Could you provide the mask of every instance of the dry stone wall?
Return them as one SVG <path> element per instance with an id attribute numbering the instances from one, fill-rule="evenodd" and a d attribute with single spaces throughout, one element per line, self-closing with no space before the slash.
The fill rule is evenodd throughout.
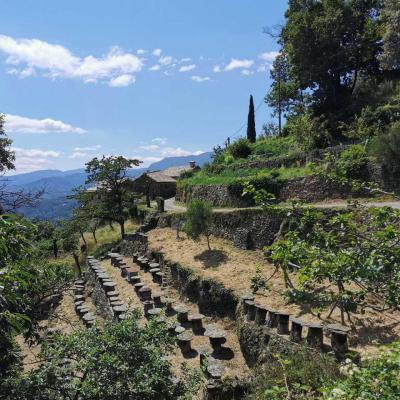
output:
<path id="1" fill-rule="evenodd" d="M 261 249 L 266 246 L 272 244 L 275 236 L 278 231 L 287 211 L 279 208 L 275 208 L 270 210 L 248 209 L 236 210 L 228 212 L 221 212 L 213 213 L 213 221 L 211 231 L 214 236 L 230 240 L 239 248 L 246 249 Z M 184 214 L 167 214 L 161 216 L 158 223 L 158 227 L 170 227 L 175 228 L 178 224 L 182 225 L 184 220 Z"/>

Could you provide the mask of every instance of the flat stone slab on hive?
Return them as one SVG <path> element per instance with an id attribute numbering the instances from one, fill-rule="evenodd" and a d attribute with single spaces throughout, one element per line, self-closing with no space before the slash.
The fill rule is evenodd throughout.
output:
<path id="1" fill-rule="evenodd" d="M 162 311 L 162 309 L 160 308 L 153 308 L 147 311 L 147 312 L 149 316 L 158 316 Z"/>
<path id="2" fill-rule="evenodd" d="M 189 307 L 183 304 L 179 304 L 173 307 L 176 312 L 179 313 L 188 313 L 190 311 Z"/>
<path id="3" fill-rule="evenodd" d="M 213 360 L 210 356 L 209 358 L 209 364 L 207 368 L 207 371 L 211 378 L 215 379 L 219 379 L 223 376 L 225 369 L 225 367 L 220 363 L 215 360 L 214 361 L 210 361 Z"/>
<path id="4" fill-rule="evenodd" d="M 128 311 L 128 307 L 125 305 L 117 305 L 119 306 L 114 306 L 113 309 L 115 312 L 119 312 L 124 313 Z"/>
<path id="5" fill-rule="evenodd" d="M 183 341 L 190 341 L 192 340 L 194 336 L 193 335 L 190 331 L 185 330 L 184 332 L 180 333 L 177 337 L 178 340 Z"/>

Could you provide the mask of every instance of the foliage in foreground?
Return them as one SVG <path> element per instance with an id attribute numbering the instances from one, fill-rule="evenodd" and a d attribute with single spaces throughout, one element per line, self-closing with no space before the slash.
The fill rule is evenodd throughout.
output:
<path id="1" fill-rule="evenodd" d="M 347 360 L 340 368 L 327 356 L 326 360 L 320 359 L 321 362 L 317 362 L 318 358 L 313 357 L 305 352 L 299 352 L 288 358 L 276 356 L 274 362 L 264 369 L 257 371 L 257 376 L 254 382 L 252 393 L 248 395 L 249 400 L 375 400 L 397 400 L 400 396 L 400 343 L 396 342 L 381 351 L 378 357 L 367 360 L 359 367 Z"/>
<path id="2" fill-rule="evenodd" d="M 400 211 L 389 208 L 369 208 L 357 206 L 353 209 L 327 217 L 319 210 L 302 208 L 292 210 L 292 226 L 282 239 L 277 241 L 269 248 L 271 260 L 282 270 L 289 293 L 295 301 L 303 301 L 307 298 L 316 300 L 323 306 L 331 305 L 331 314 L 337 306 L 340 310 L 343 324 L 345 312 L 350 317 L 350 313 L 359 308 L 369 307 L 367 295 L 372 295 L 380 302 L 382 311 L 392 308 L 400 309 L 400 229 Z M 297 271 L 299 287 L 295 288 L 289 277 L 289 271 Z"/>
<path id="3" fill-rule="evenodd" d="M 9 393 L 3 398 L 16 400 L 45 399 L 117 400 L 124 399 L 139 400 L 189 399 L 198 382 L 198 377 L 186 370 L 182 381 L 176 382 L 172 379 L 171 366 L 165 357 L 173 348 L 173 338 L 168 334 L 165 326 L 154 321 L 150 322 L 144 327 L 139 327 L 137 321 L 138 314 L 135 314 L 123 322 L 106 324 L 104 331 L 96 327 L 75 332 L 70 335 L 57 334 L 44 347 L 40 356 L 43 364 L 22 378 L 11 379 L 7 382 Z"/>
<path id="4" fill-rule="evenodd" d="M 310 352 L 304 349 L 300 349 L 289 356 L 275 355 L 272 360 L 268 361 L 267 365 L 256 372 L 256 380 L 254 381 L 252 393 L 248 397 L 249 400 L 281 400 L 294 399 L 298 400 L 315 399 L 319 397 L 319 389 L 327 382 L 331 382 L 339 377 L 339 368 L 335 361 L 327 356 L 320 356 L 316 357 Z"/>
<path id="5" fill-rule="evenodd" d="M 324 399 L 329 400 L 396 400 L 400 398 L 400 343 L 396 342 L 387 348 L 385 348 L 377 358 L 369 360 L 362 367 L 350 366 L 346 366 L 341 370 L 348 377 L 324 389 Z"/>
<path id="6" fill-rule="evenodd" d="M 34 241 L 36 233 L 35 225 L 22 218 L 14 216 L 1 216 L 0 221 L 0 382 L 16 365 L 18 359 L 13 338 L 17 334 L 24 334 L 27 339 L 36 339 L 42 304 L 54 296 L 63 292 L 69 285 L 73 275 L 73 270 L 65 261 L 61 260 L 57 262 L 40 258 Z"/>

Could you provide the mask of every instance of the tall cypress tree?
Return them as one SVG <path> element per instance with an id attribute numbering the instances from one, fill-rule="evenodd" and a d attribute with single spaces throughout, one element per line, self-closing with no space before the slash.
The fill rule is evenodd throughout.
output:
<path id="1" fill-rule="evenodd" d="M 256 141 L 256 136 L 255 119 L 254 104 L 252 95 L 250 95 L 250 100 L 248 117 L 247 132 L 247 138 L 251 143 L 255 143 Z"/>

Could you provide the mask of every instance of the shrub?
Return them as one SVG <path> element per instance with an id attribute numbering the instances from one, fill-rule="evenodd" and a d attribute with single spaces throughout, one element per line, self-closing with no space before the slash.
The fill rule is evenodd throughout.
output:
<path id="1" fill-rule="evenodd" d="M 400 352 L 400 343 L 396 342 L 382 352 L 376 359 L 368 361 L 365 365 L 360 368 L 350 363 L 341 368 L 341 372 L 348 377 L 324 390 L 324 400 L 367 400 L 371 399 L 382 400 L 396 400 L 400 398 L 400 385 L 399 374 Z"/>
<path id="2" fill-rule="evenodd" d="M 357 179 L 361 179 L 366 177 L 367 170 L 366 169 L 368 161 L 368 157 L 367 152 L 364 146 L 359 144 L 357 145 L 353 145 L 341 153 L 337 161 L 338 166 L 343 172 L 346 177 Z"/>
<path id="3" fill-rule="evenodd" d="M 378 137 L 375 141 L 374 146 L 374 152 L 379 160 L 387 171 L 392 174 L 396 174 L 400 173 L 400 124 L 399 122 L 392 125 L 387 134 L 382 135 Z"/>
<path id="4" fill-rule="evenodd" d="M 288 118 L 286 125 L 284 128 L 284 136 L 288 135 L 295 137 L 303 150 L 308 150 L 316 148 L 324 148 L 331 144 L 332 140 L 332 137 L 327 126 L 327 122 L 322 119 L 318 119 L 312 116 L 310 112 L 306 112 L 301 114 L 292 116 L 293 117 Z"/>
<path id="5" fill-rule="evenodd" d="M 27 374 L 11 380 L 7 399 L 79 399 L 83 400 L 96 399 L 116 400 L 121 399 L 141 400 L 164 399 L 190 399 L 193 392 L 197 387 L 198 378 L 187 369 L 179 383 L 171 379 L 172 371 L 171 364 L 165 357 L 173 348 L 174 339 L 168 334 L 165 324 L 161 324 L 151 321 L 143 327 L 139 326 L 136 313 L 121 323 L 107 323 L 103 329 L 94 328 L 78 330 L 70 335 L 55 334 L 51 341 L 45 344 L 40 355 L 41 364 Z"/>
<path id="6" fill-rule="evenodd" d="M 251 153 L 251 149 L 250 144 L 248 140 L 243 138 L 239 139 L 229 146 L 229 151 L 232 156 L 236 159 L 241 158 L 247 158 Z"/>
<path id="7" fill-rule="evenodd" d="M 98 257 L 102 256 L 111 251 L 111 250 L 119 245 L 120 241 L 114 241 L 116 242 L 106 243 L 101 245 L 94 250 L 92 254 L 95 258 L 100 258 Z"/>
<path id="8" fill-rule="evenodd" d="M 194 240 L 199 240 L 200 236 L 205 234 L 207 241 L 208 249 L 211 250 L 209 239 L 211 234 L 210 229 L 212 217 L 212 208 L 209 203 L 199 199 L 193 199 L 189 204 L 187 210 L 186 217 L 186 221 L 183 228 L 186 233 Z"/>
<path id="9" fill-rule="evenodd" d="M 302 400 L 318 398 L 318 389 L 327 381 L 334 380 L 339 374 L 338 368 L 334 360 L 326 356 L 315 357 L 312 353 L 304 349 L 299 348 L 296 352 L 284 356 L 278 355 L 274 355 L 268 363 L 268 366 L 258 371 L 252 387 L 252 392 L 247 399 L 251 400 L 278 400 L 297 399 Z"/>

